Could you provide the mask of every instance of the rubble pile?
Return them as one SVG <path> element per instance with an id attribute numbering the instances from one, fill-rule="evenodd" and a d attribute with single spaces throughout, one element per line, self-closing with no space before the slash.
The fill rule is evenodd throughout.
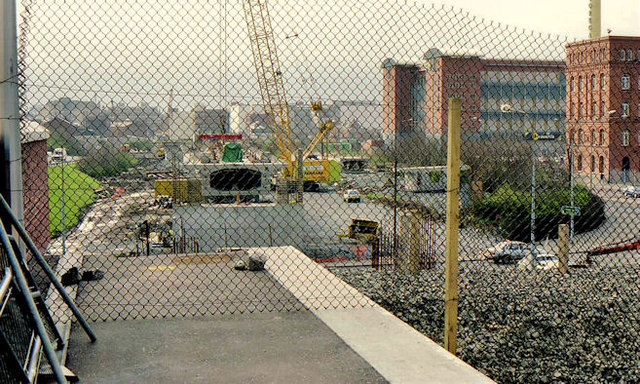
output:
<path id="1" fill-rule="evenodd" d="M 460 278 L 458 356 L 496 381 L 503 383 L 564 383 L 637 382 L 640 378 L 640 341 L 638 337 L 640 306 L 638 296 L 638 271 L 628 267 L 599 267 L 571 270 L 569 275 L 562 276 L 550 271 L 524 273 L 508 268 L 478 266 L 462 267 Z M 444 314 L 444 268 L 438 267 L 412 276 L 391 272 L 380 272 L 369 269 L 336 268 L 332 271 L 401 319 L 439 343 L 443 344 Z"/>

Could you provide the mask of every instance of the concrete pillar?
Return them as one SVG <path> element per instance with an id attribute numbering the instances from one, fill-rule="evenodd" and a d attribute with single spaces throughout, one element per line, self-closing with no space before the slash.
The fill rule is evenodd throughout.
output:
<path id="1" fill-rule="evenodd" d="M 22 175 L 22 164 L 20 140 L 20 116 L 18 96 L 18 82 L 17 43 L 16 0 L 5 0 L 0 4 L 0 19 L 2 23 L 0 30 L 0 75 L 3 80 L 0 85 L 0 190 L 20 223 L 24 225 Z"/>

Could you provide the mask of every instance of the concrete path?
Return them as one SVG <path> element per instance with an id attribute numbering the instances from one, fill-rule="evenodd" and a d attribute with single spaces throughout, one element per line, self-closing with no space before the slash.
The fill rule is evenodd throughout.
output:
<path id="1" fill-rule="evenodd" d="M 238 314 L 195 319 L 168 319 L 104 322 L 91 324 L 100 341 L 92 345 L 80 329 L 73 329 L 67 364 L 84 383 L 383 383 L 387 381 L 308 310 L 292 312 Z"/>

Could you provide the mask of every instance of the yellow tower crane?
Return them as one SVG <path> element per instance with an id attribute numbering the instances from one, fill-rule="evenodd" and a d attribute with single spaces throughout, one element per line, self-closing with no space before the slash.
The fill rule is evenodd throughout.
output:
<path id="1" fill-rule="evenodd" d="M 267 0 L 242 0 L 246 19 L 255 67 L 264 109 L 268 117 L 269 125 L 279 151 L 279 157 L 286 165 L 283 175 L 286 181 L 294 178 L 297 171 L 295 154 L 297 150 L 292 139 L 288 106 L 270 17 Z M 319 160 L 306 159 L 333 127 L 333 122 L 320 116 L 323 111 L 321 102 L 311 102 L 311 108 L 318 131 L 315 136 L 302 153 L 303 165 L 303 181 L 308 182 L 330 182 L 339 180 L 339 166 L 333 164 L 325 157 Z"/>

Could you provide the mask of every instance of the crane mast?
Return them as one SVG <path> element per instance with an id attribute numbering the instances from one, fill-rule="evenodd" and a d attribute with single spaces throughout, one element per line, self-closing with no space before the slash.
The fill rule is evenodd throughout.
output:
<path id="1" fill-rule="evenodd" d="M 289 109 L 284 88 L 268 6 L 268 0 L 242 0 L 245 17 L 247 24 L 255 68 L 264 109 L 268 116 L 269 125 L 279 152 L 279 157 L 286 165 L 282 175 L 289 180 L 303 173 L 303 179 L 305 183 L 329 182 L 339 180 L 339 167 L 332 166 L 330 161 L 324 157 L 320 161 L 307 158 L 333 127 L 333 122 L 324 118 L 322 104 L 318 102 L 311 102 L 311 109 L 318 131 L 310 143 L 300 154 L 300 158 L 296 160 L 297 148 L 293 143 L 289 117 Z M 297 164 L 303 164 L 301 170 Z"/>
<path id="2" fill-rule="evenodd" d="M 271 24 L 267 0 L 243 0 L 243 4 L 251 45 L 262 101 L 269 120 L 269 126 L 274 136 L 281 160 L 285 162 L 291 171 L 294 166 L 294 145 L 291 137 L 291 133 L 288 106 L 278 59 L 275 41 Z"/>

